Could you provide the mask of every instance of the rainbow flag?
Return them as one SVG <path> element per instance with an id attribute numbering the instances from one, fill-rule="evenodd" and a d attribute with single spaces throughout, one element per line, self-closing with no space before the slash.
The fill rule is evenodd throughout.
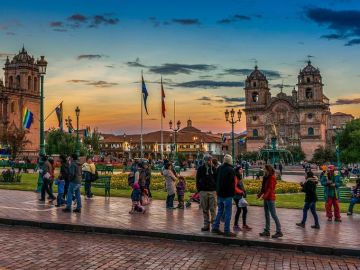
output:
<path id="1" fill-rule="evenodd" d="M 23 111 L 23 127 L 27 129 L 29 129 L 33 121 L 33 114 L 26 106 Z"/>

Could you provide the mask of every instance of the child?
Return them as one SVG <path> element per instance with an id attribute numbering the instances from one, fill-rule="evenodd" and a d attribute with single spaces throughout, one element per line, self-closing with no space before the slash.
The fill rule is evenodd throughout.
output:
<path id="1" fill-rule="evenodd" d="M 129 213 L 131 214 L 136 212 L 140 212 L 145 213 L 145 211 L 144 207 L 142 207 L 140 202 L 141 198 L 141 191 L 140 186 L 138 183 L 134 183 L 132 186 L 133 189 L 131 194 L 132 206 L 131 210 Z"/>
<path id="2" fill-rule="evenodd" d="M 57 204 L 54 206 L 59 207 L 65 203 L 64 198 L 63 200 L 64 195 L 65 181 L 66 180 L 61 179 L 57 179 L 53 182 L 55 182 L 55 185 L 59 186 L 58 187 Z"/>
<path id="3" fill-rule="evenodd" d="M 182 209 L 184 209 L 184 195 L 186 187 L 186 183 L 184 177 L 180 176 L 179 175 L 179 180 L 176 186 L 176 188 L 178 199 L 178 204 L 177 208 Z"/>
<path id="4" fill-rule="evenodd" d="M 305 224 L 307 219 L 307 213 L 310 208 L 312 214 L 314 218 L 314 222 L 315 224 L 311 226 L 311 228 L 316 229 L 320 229 L 320 227 L 318 217 L 316 211 L 316 200 L 317 202 L 316 186 L 318 183 L 317 179 L 311 171 L 308 171 L 306 175 L 306 179 L 305 183 L 301 183 L 303 193 L 304 191 L 305 193 L 305 203 L 303 209 L 303 217 L 301 222 L 300 223 L 296 223 L 296 225 L 300 227 L 305 228 Z"/>

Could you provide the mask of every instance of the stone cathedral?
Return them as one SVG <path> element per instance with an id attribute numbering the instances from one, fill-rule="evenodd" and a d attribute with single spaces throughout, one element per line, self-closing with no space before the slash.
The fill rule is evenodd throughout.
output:
<path id="1" fill-rule="evenodd" d="M 39 123 L 40 107 L 40 81 L 39 68 L 34 58 L 28 54 L 24 47 L 23 47 L 21 51 L 11 59 L 7 58 L 5 64 L 4 71 L 4 82 L 0 79 L 0 135 L 6 129 L 10 129 L 15 127 L 19 128 L 23 128 L 23 112 L 25 107 L 33 113 L 33 120 L 29 129 L 28 130 L 27 139 L 29 142 L 25 148 L 24 154 L 29 155 L 37 155 L 39 150 L 39 144 L 40 140 L 39 135 L 40 121 Z"/>
<path id="2" fill-rule="evenodd" d="M 328 138 L 327 133 L 331 128 L 332 125 L 329 99 L 324 95 L 322 79 L 319 69 L 314 67 L 309 60 L 306 66 L 301 70 L 298 76 L 297 91 L 294 86 L 291 97 L 282 92 L 282 91 L 275 96 L 271 94 L 266 76 L 256 66 L 253 72 L 246 78 L 245 85 L 245 104 L 247 139 L 247 151 L 257 151 L 266 144 L 269 144 L 271 139 L 272 127 L 275 126 L 277 131 L 277 141 L 279 146 L 285 147 L 290 145 L 297 146 L 301 146 L 308 160 L 311 160 L 314 150 L 320 145 L 325 146 Z M 348 114 L 346 120 L 350 120 L 354 117 Z M 339 115 L 347 115 L 336 113 L 333 118 Z"/>

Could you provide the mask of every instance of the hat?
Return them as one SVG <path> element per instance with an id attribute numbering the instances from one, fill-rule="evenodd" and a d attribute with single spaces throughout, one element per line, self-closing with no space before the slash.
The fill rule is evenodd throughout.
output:
<path id="1" fill-rule="evenodd" d="M 329 165 L 328 168 L 329 171 L 334 171 L 335 170 L 335 166 L 333 165 Z"/>
<path id="2" fill-rule="evenodd" d="M 212 158 L 213 157 L 209 154 L 205 154 L 203 158 L 204 161 L 206 162 L 211 160 Z"/>
<path id="3" fill-rule="evenodd" d="M 227 153 L 224 157 L 224 163 L 226 163 L 232 165 L 232 156 L 228 154 Z"/>

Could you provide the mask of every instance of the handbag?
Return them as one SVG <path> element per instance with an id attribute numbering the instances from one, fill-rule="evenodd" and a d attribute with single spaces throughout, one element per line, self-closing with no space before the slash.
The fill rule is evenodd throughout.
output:
<path id="1" fill-rule="evenodd" d="M 245 198 L 244 197 L 240 199 L 238 205 L 238 207 L 247 207 L 249 205 Z"/>
<path id="2" fill-rule="evenodd" d="M 144 206 L 150 204 L 150 200 L 148 196 L 146 194 L 142 194 L 141 199 L 141 205 Z"/>

